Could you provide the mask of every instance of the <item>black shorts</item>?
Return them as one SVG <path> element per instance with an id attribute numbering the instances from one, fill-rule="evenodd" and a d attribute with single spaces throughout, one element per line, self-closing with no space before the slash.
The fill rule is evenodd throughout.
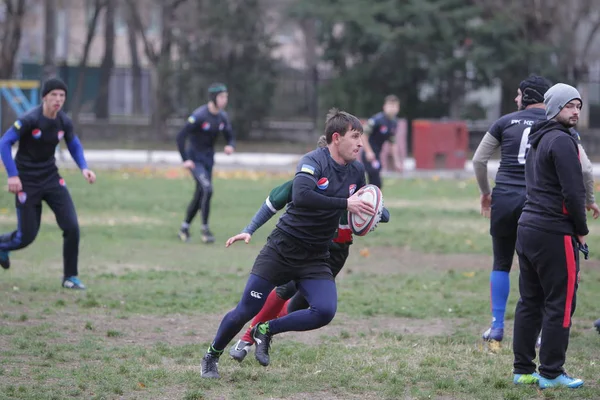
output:
<path id="1" fill-rule="evenodd" d="M 332 273 L 335 278 L 344 266 L 347 259 L 349 255 L 349 245 L 340 245 L 335 248 L 330 248 L 330 256 L 328 260 L 329 265 Z"/>
<path id="2" fill-rule="evenodd" d="M 492 192 L 490 231 L 491 236 L 499 237 L 516 236 L 519 218 L 520 218 L 525 201 L 526 195 L 526 191 L 525 187 L 499 184 L 495 186 Z"/>
<path id="3" fill-rule="evenodd" d="M 322 249 L 312 249 L 308 248 L 299 240 L 285 233 L 276 227 L 267 238 L 267 242 L 258 255 L 253 266 L 251 273 L 260 277 L 270 282 L 276 286 L 282 285 L 292 280 L 298 281 L 305 279 L 324 279 L 333 280 L 334 278 L 328 260 L 329 256 L 329 252 L 326 248 Z"/>

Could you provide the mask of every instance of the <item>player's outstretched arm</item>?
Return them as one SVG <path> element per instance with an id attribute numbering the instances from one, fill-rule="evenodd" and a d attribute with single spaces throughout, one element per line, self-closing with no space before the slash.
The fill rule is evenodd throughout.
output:
<path id="1" fill-rule="evenodd" d="M 12 156 L 12 147 L 19 139 L 19 134 L 14 127 L 11 126 L 4 135 L 0 139 L 0 155 L 8 175 L 8 190 L 13 193 L 17 193 L 22 190 L 22 186 L 14 160 Z"/>

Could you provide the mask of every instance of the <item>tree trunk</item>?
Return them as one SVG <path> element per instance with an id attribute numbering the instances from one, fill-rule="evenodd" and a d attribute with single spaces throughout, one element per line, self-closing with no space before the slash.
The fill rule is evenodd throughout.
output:
<path id="1" fill-rule="evenodd" d="M 140 64 L 138 52 L 136 29 L 133 13 L 130 7 L 127 14 L 128 16 L 128 21 L 127 25 L 128 33 L 128 39 L 131 58 L 132 82 L 131 91 L 132 89 L 132 100 L 133 104 L 132 107 L 134 116 L 142 114 L 142 97 L 141 88 L 142 70 Z"/>
<path id="2" fill-rule="evenodd" d="M 79 116 L 82 106 L 82 101 L 81 97 L 83 92 L 83 88 L 85 83 L 85 73 L 91 45 L 94 38 L 98 19 L 101 12 L 105 5 L 102 0 L 95 0 L 94 9 L 94 14 L 89 22 L 82 57 L 78 66 L 77 79 L 77 83 L 76 85 L 72 103 L 72 119 L 75 130 L 80 137 L 83 133 L 79 131 Z"/>
<path id="3" fill-rule="evenodd" d="M 170 4 L 163 3 L 161 23 L 161 46 L 158 59 L 154 66 L 156 77 L 156 81 L 154 87 L 154 110 L 152 114 L 153 123 L 156 137 L 165 141 L 169 139 L 166 123 L 168 118 L 171 113 L 170 88 L 169 82 L 170 80 L 170 63 L 172 42 L 171 23 L 174 16 L 174 9 Z"/>
<path id="4" fill-rule="evenodd" d="M 115 32 L 114 28 L 115 8 L 116 4 L 115 0 L 106 0 L 105 29 L 105 49 L 103 59 L 100 68 L 100 86 L 95 109 L 96 119 L 109 119 L 109 94 L 110 80 L 114 65 L 114 52 Z"/>
<path id="5" fill-rule="evenodd" d="M 45 10 L 44 55 L 42 76 L 42 80 L 45 81 L 49 78 L 56 76 L 56 65 L 55 61 L 56 51 L 56 0 L 46 0 L 45 5 Z"/>
<path id="6" fill-rule="evenodd" d="M 19 46 L 22 34 L 22 25 L 25 12 L 25 0 L 18 0 L 16 4 L 12 1 L 5 2 L 6 12 L 6 21 L 2 30 L 2 36 L 0 39 L 0 79 L 12 79 L 14 70 L 14 63 Z"/>

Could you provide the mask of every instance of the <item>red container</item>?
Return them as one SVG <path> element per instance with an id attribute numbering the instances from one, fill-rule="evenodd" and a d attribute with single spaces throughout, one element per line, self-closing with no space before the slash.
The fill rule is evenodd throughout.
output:
<path id="1" fill-rule="evenodd" d="M 414 120 L 412 125 L 413 129 L 413 154 L 416 165 L 416 169 L 423 169 L 427 170 L 436 169 L 464 169 L 468 150 L 468 132 L 466 123 L 462 121 L 451 121 L 447 122 L 426 120 Z"/>

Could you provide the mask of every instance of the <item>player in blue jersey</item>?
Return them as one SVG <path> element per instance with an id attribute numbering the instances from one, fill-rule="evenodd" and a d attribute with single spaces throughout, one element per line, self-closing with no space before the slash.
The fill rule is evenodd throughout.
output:
<path id="1" fill-rule="evenodd" d="M 364 141 L 364 151 L 362 157 L 362 161 L 368 174 L 368 183 L 376 186 L 382 189 L 381 170 L 381 153 L 384 143 L 387 141 L 394 143 L 396 139 L 397 128 L 398 124 L 397 115 L 400 109 L 400 102 L 397 96 L 393 95 L 389 95 L 384 99 L 383 111 L 371 117 L 364 128 L 365 134 L 369 137 Z M 397 147 L 394 145 L 392 152 L 396 169 L 402 172 L 403 166 Z M 400 146 L 404 149 L 406 146 Z"/>
<path id="2" fill-rule="evenodd" d="M 520 83 L 515 101 L 519 110 L 502 117 L 493 124 L 480 143 L 473 157 L 473 164 L 481 195 L 481 211 L 483 215 L 490 217 L 490 231 L 493 247 L 493 268 L 490 277 L 492 324 L 481 336 L 486 341 L 502 342 L 504 334 L 504 318 L 510 287 L 509 273 L 511 269 L 516 245 L 518 221 L 525 201 L 525 158 L 529 148 L 528 137 L 532 127 L 535 123 L 546 120 L 544 101 L 544 95 L 551 85 L 544 77 L 532 75 Z M 583 148 L 579 145 L 587 192 L 587 206 L 594 211 L 594 217 L 597 218 L 599 210 L 595 202 L 592 166 Z M 500 164 L 496 177 L 496 184 L 492 192 L 488 181 L 487 162 L 499 147 L 501 152 Z M 577 133 L 573 131 L 573 135 L 578 139 Z"/>
<path id="3" fill-rule="evenodd" d="M 187 242 L 190 237 L 189 226 L 196 215 L 201 209 L 202 225 L 202 241 L 206 243 L 214 243 L 214 237 L 210 230 L 208 221 L 209 217 L 211 197 L 213 193 L 212 178 L 212 173 L 214 162 L 214 145 L 218 135 L 223 134 L 227 142 L 223 152 L 228 155 L 233 154 L 235 147 L 234 135 L 228 116 L 224 110 L 228 101 L 228 94 L 226 86 L 221 83 L 213 83 L 208 90 L 209 102 L 195 110 L 188 118 L 186 124 L 177 136 L 177 146 L 183 160 L 185 168 L 189 169 L 196 182 L 195 194 L 188 206 L 184 220 L 180 227 L 179 236 L 181 240 Z"/>
<path id="4" fill-rule="evenodd" d="M 273 335 L 289 331 L 303 331 L 317 329 L 328 324 L 334 317 L 337 306 L 337 292 L 332 272 L 328 263 L 329 245 L 337 230 L 341 212 L 350 211 L 354 213 L 361 212 L 374 215 L 374 207 L 358 198 L 365 183 L 365 173 L 363 165 L 357 160 L 362 144 L 362 126 L 357 118 L 347 113 L 333 109 L 326 119 L 325 134 L 328 147 L 315 150 L 303 156 L 298 165 L 292 186 L 292 200 L 256 259 L 241 299 L 237 306 L 223 318 L 216 335 L 201 363 L 201 376 L 207 378 L 219 378 L 218 361 L 225 348 L 246 323 L 261 310 L 269 294 L 275 287 L 294 280 L 311 307 L 293 312 L 284 317 L 256 324 L 251 332 L 256 345 L 255 356 L 262 366 L 270 364 L 269 347 Z"/>
<path id="5" fill-rule="evenodd" d="M 17 213 L 17 230 L 0 236 L 0 265 L 7 270 L 10 266 L 9 252 L 24 248 L 34 241 L 40 226 L 42 210 L 42 201 L 45 201 L 54 213 L 58 224 L 63 232 L 63 247 L 64 269 L 62 286 L 71 289 L 86 289 L 78 277 L 78 259 L 80 234 L 77 216 L 74 205 L 64 180 L 60 175 L 56 166 L 55 150 L 60 141 L 64 139 L 71 155 L 81 170 L 84 177 L 89 183 L 95 183 L 96 175 L 88 168 L 81 143 L 73 131 L 72 120 L 61 110 L 67 95 L 67 85 L 58 78 L 51 78 L 42 85 L 42 104 L 19 118 L 0 140 L 0 154 L 8 175 L 8 190 L 16 195 L 15 202 Z M 11 152 L 12 145 L 18 141 L 18 150 L 14 161 Z"/>

